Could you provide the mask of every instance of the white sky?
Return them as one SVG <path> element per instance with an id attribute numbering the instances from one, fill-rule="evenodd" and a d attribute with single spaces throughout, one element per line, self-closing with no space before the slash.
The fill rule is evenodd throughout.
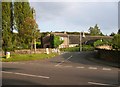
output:
<path id="1" fill-rule="evenodd" d="M 36 19 L 39 26 L 41 32 L 50 31 L 76 31 L 81 32 L 79 31 L 84 31 L 88 32 L 88 30 L 90 26 L 94 26 L 95 24 L 99 24 L 98 25 L 103 33 L 104 34 L 108 34 L 108 35 L 113 32 L 115 32 L 115 34 L 118 30 L 118 0 L 83 0 L 79 0 L 77 3 L 76 0 L 72 0 L 65 2 L 57 2 L 54 0 L 44 0 L 44 2 L 43 2 L 40 0 L 34 0 L 34 2 L 30 0 L 31 3 L 30 3 L 32 7 L 34 7 L 36 11 Z M 50 1 L 52 2 L 47 2 Z M 73 1 L 75 2 L 72 2 Z"/>

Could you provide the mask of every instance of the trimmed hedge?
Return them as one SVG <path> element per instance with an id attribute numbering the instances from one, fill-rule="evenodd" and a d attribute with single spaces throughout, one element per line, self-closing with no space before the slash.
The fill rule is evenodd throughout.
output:
<path id="1" fill-rule="evenodd" d="M 109 50 L 101 49 L 97 49 L 98 51 L 98 55 L 100 59 L 103 59 L 107 61 L 113 62 L 120 63 L 120 58 L 119 60 L 120 56 L 120 51 L 114 50 Z"/>
<path id="2" fill-rule="evenodd" d="M 80 51 L 80 47 L 71 47 L 67 48 L 61 48 L 60 51 L 64 51 L 73 52 L 79 52 Z M 94 49 L 95 48 L 89 45 L 83 45 L 82 47 L 82 51 L 93 51 Z"/>

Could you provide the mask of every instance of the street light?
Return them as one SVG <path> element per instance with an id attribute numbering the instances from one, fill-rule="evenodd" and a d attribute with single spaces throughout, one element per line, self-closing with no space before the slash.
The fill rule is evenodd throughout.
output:
<path id="1" fill-rule="evenodd" d="M 82 38 L 84 38 L 85 37 L 84 30 L 82 36 L 80 31 L 80 53 L 82 50 Z"/>

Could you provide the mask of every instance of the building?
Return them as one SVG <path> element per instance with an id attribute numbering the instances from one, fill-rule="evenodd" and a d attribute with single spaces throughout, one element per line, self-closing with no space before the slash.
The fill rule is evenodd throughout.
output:
<path id="1" fill-rule="evenodd" d="M 72 35 L 70 34 L 65 33 L 67 32 L 60 33 L 62 32 L 51 32 L 51 34 L 48 34 L 47 36 L 43 37 L 41 43 L 42 41 L 43 46 L 41 47 L 46 48 L 52 48 L 51 41 L 53 40 L 53 36 L 52 38 L 51 35 L 52 34 L 58 36 L 60 36 L 60 39 L 64 41 L 59 47 L 60 48 L 74 47 L 80 45 L 80 43 L 83 44 L 87 44 L 92 43 L 97 40 L 102 39 L 111 39 L 114 37 L 108 36 L 93 36 L 87 35 L 85 36 L 83 32 L 82 35 L 77 35 L 73 34 Z M 80 41 L 80 36 L 81 36 L 81 40 Z"/>

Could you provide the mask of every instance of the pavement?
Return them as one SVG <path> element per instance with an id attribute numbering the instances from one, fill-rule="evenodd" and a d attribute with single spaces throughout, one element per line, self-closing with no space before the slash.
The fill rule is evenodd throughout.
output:
<path id="1" fill-rule="evenodd" d="M 71 52 L 69 53 L 64 53 L 56 57 L 50 59 L 40 60 L 31 61 L 17 62 L 3 62 L 2 65 L 2 80 L 3 78 L 2 84 L 5 85 L 79 85 L 77 86 L 84 85 L 84 86 L 88 85 L 89 87 L 106 86 L 111 87 L 109 86 L 118 87 L 119 81 L 118 79 L 119 69 L 116 67 L 111 66 L 107 65 L 97 62 L 88 59 L 90 58 L 94 58 L 94 52 Z"/>

